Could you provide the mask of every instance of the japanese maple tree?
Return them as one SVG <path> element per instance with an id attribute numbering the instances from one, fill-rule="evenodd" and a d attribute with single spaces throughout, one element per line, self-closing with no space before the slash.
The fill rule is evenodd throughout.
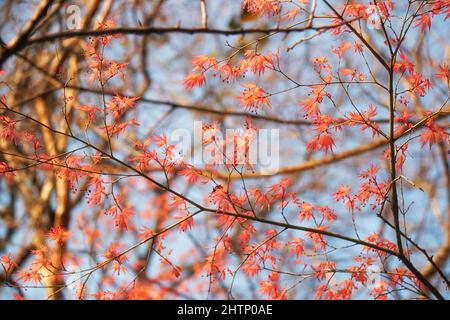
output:
<path id="1" fill-rule="evenodd" d="M 450 175 L 449 156 L 450 43 L 448 39 L 450 0 L 383 0 L 363 1 L 337 0 L 258 0 L 52 1 L 6 1 L 1 2 L 0 103 L 0 298 L 7 299 L 443 299 L 450 297 Z M 252 148 L 263 146 L 261 132 L 272 133 L 265 158 L 253 157 Z"/>

